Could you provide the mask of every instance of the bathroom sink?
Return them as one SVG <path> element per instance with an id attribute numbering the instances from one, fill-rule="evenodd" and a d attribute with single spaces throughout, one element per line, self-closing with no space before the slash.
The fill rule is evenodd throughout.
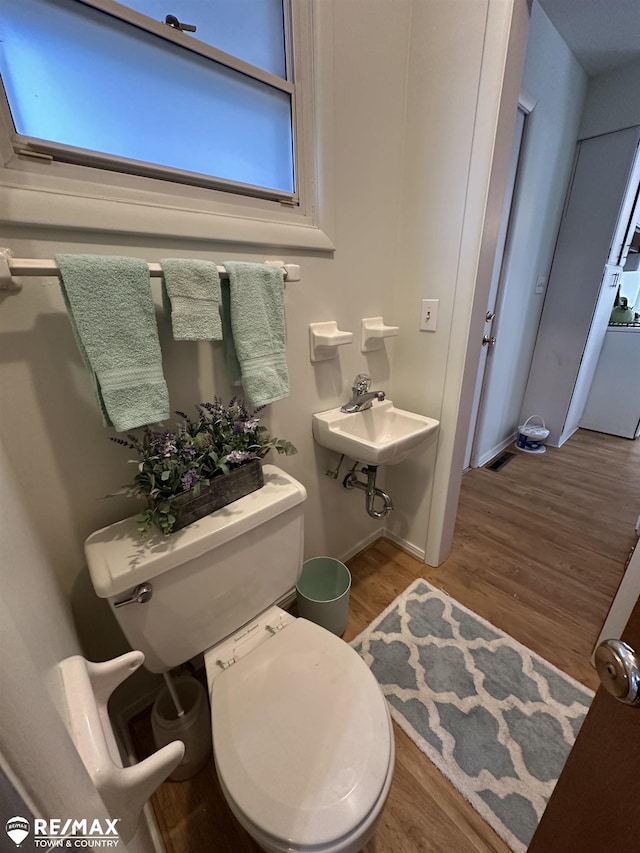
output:
<path id="1" fill-rule="evenodd" d="M 438 428 L 440 422 L 431 418 L 396 408 L 390 399 L 380 402 L 374 401 L 372 407 L 361 412 L 345 413 L 338 408 L 314 414 L 312 418 L 313 435 L 319 445 L 343 454 L 356 461 L 369 465 L 395 464 L 405 459 L 408 454 Z"/>

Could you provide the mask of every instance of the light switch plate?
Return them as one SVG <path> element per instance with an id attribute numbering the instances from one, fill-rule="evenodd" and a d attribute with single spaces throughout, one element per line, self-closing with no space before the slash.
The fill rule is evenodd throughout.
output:
<path id="1" fill-rule="evenodd" d="M 535 294 L 541 294 L 545 291 L 546 283 L 546 276 L 538 276 L 535 287 Z"/>
<path id="2" fill-rule="evenodd" d="M 438 313 L 439 299 L 423 299 L 421 302 L 421 308 L 419 330 L 424 331 L 436 331 L 437 327 L 437 317 Z"/>

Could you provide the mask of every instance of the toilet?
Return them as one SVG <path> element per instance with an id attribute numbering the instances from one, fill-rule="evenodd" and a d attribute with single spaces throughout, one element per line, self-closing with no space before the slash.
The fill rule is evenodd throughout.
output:
<path id="1" fill-rule="evenodd" d="M 265 486 L 169 536 L 139 537 L 136 518 L 127 519 L 91 534 L 84 546 L 95 593 L 108 600 L 132 648 L 144 652 L 146 668 L 160 674 L 203 652 L 209 689 L 214 758 L 221 789 L 233 814 L 263 850 L 272 852 L 357 853 L 371 837 L 391 785 L 395 753 L 391 719 L 381 689 L 366 664 L 349 645 L 325 629 L 303 619 L 294 618 L 279 606 L 289 599 L 302 567 L 304 486 L 275 466 L 263 465 Z"/>

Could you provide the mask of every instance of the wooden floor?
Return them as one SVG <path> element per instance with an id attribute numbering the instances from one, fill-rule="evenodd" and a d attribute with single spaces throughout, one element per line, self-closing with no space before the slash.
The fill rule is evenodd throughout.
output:
<path id="1" fill-rule="evenodd" d="M 633 528 L 640 509 L 640 440 L 634 442 L 581 430 L 562 449 L 535 456 L 518 453 L 498 472 L 478 468 L 464 475 L 453 552 L 438 569 L 430 568 L 382 538 L 349 562 L 353 578 L 348 626 L 344 639 L 350 641 L 418 576 L 426 579 L 594 690 L 598 682 L 588 661 L 594 643 L 636 540 Z M 394 723 L 397 755 L 394 781 L 374 839 L 365 849 L 367 853 L 468 853 L 509 850 L 504 843 Z M 260 850 L 234 821 L 220 795 L 212 760 L 194 779 L 181 783 L 165 783 L 152 800 L 168 853 L 240 853 Z M 135 721 L 134 734 L 141 757 L 152 750 L 146 717 Z"/>

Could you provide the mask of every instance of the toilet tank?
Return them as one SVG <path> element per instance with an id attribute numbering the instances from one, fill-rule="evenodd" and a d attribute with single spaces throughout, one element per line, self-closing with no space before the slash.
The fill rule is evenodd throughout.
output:
<path id="1" fill-rule="evenodd" d="M 306 498 L 305 486 L 275 466 L 263 465 L 265 486 L 169 536 L 157 533 L 140 537 L 135 516 L 94 532 L 85 542 L 85 552 L 92 581 L 97 595 L 108 600 L 120 625 L 132 648 L 145 653 L 145 666 L 153 672 L 163 672 L 206 650 L 241 627 L 267 608 L 283 599 L 294 587 L 301 570 L 303 555 L 303 503 Z M 143 582 L 152 585 L 152 596 L 147 602 L 115 606 L 133 596 L 133 590 Z"/>

